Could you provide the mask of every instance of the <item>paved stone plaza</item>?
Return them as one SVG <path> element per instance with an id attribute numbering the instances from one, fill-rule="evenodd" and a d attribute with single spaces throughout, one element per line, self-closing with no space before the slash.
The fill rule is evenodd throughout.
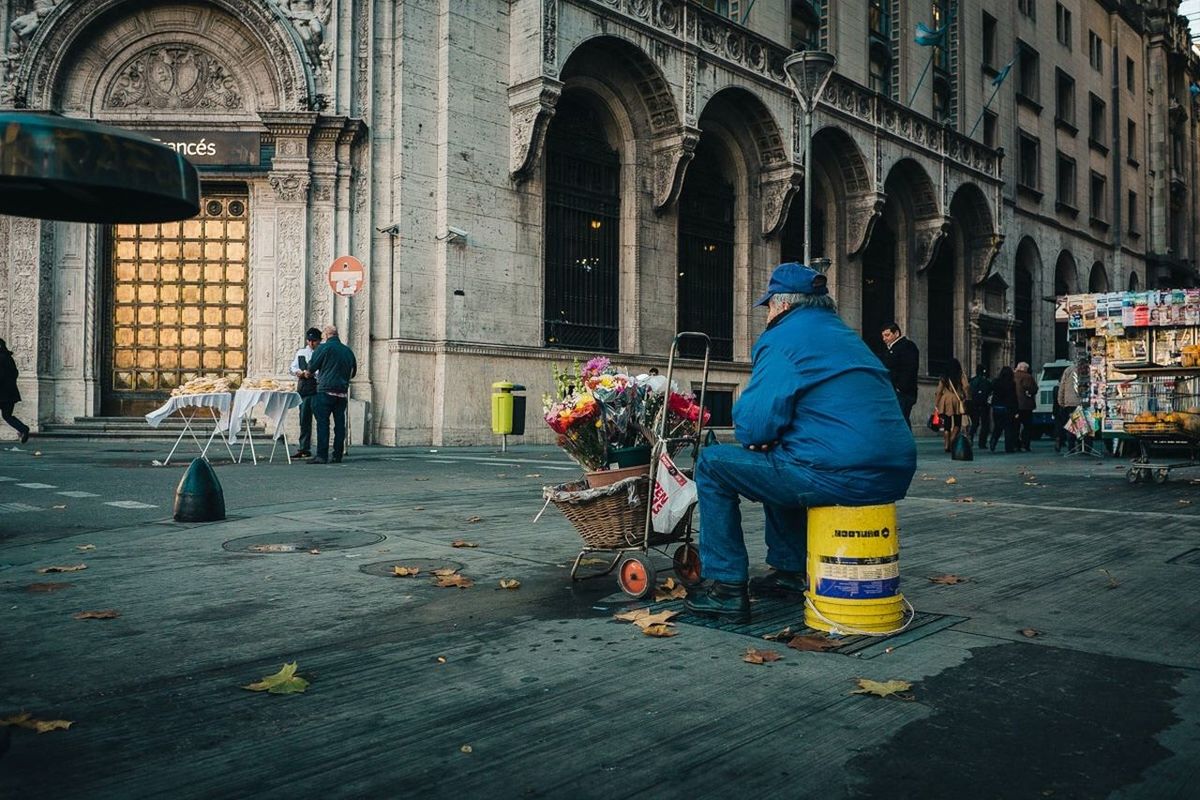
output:
<path id="1" fill-rule="evenodd" d="M 730 797 L 1186 797 L 1200 775 L 1200 489 L 1183 471 L 1168 485 L 1127 485 L 1121 461 L 1064 459 L 1048 451 L 952 463 L 924 439 L 910 497 L 901 504 L 903 590 L 919 612 L 920 626 L 885 642 L 856 645 L 849 654 L 805 652 L 680 617 L 674 638 L 652 639 L 610 617 L 629 606 L 610 577 L 572 585 L 566 573 L 580 540 L 553 507 L 534 525 L 543 486 L 576 474 L 560 453 L 547 449 L 354 449 L 343 467 L 217 465 L 230 515 L 226 522 L 183 526 L 170 521 L 173 490 L 183 467 L 150 467 L 156 444 L 40 442 L 40 450 L 0 450 L 0 593 L 3 603 L 0 715 L 72 720 L 71 729 L 40 734 L 15 727 L 0 763 L 0 797 Z M 294 660 L 310 685 L 304 694 L 278 697 L 240 689 Z M 460 566 L 472 589 L 435 588 L 429 579 L 387 577 L 395 564 Z M 858 677 L 912 681 L 912 701 L 850 695 Z M 748 647 L 776 650 L 783 660 L 760 666 L 741 661 Z M 751 558 L 762 558 L 762 519 L 749 507 Z M 75 620 L 77 611 L 118 610 L 116 620 Z M 944 572 L 966 577 L 966 583 L 936 586 L 926 579 Z M 82 564 L 83 572 L 38 574 L 41 567 Z M 39 583 L 70 583 L 59 591 L 29 591 Z M 522 582 L 514 592 L 497 588 L 504 577 Z M 770 619 L 788 616 L 775 600 Z M 456 538 L 479 546 L 453 549 Z"/>

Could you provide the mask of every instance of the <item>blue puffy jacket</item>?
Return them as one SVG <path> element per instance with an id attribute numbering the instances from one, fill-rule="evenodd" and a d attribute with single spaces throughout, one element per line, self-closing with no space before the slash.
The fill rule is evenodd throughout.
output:
<path id="1" fill-rule="evenodd" d="M 887 370 L 859 337 L 832 310 L 796 307 L 775 318 L 754 346 L 752 375 L 733 410 L 736 439 L 744 446 L 778 442 L 767 454 L 782 468 L 800 469 L 814 484 L 846 504 L 859 505 L 892 502 L 905 496 L 916 466 L 915 442 L 901 414 Z"/>

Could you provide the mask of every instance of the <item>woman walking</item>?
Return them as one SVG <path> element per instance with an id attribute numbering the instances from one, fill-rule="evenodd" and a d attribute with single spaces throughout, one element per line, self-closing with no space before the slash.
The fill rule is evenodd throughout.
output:
<path id="1" fill-rule="evenodd" d="M 1031 451 L 1030 443 L 1032 436 L 1032 417 L 1037 403 L 1038 385 L 1030 370 L 1030 365 L 1023 361 L 1017 364 L 1014 379 L 1017 401 L 1017 413 L 1014 426 L 1019 433 L 1017 440 L 1018 450 Z"/>
<path id="2" fill-rule="evenodd" d="M 1004 436 L 1004 452 L 1011 453 L 1016 449 L 1013 433 L 1013 423 L 1017 407 L 1017 396 L 1013 370 L 1009 366 L 1004 366 L 993 383 L 992 400 L 993 424 L 989 450 L 994 453 L 1002 432 Z"/>
<path id="3" fill-rule="evenodd" d="M 961 430 L 966 407 L 965 399 L 968 395 L 967 383 L 960 362 L 951 358 L 939 379 L 935 396 L 935 407 L 939 415 L 947 421 L 943 430 L 945 452 L 951 452 L 955 440 Z"/>
<path id="4" fill-rule="evenodd" d="M 21 398 L 16 382 L 19 373 L 11 353 L 8 349 L 4 340 L 0 338 L 0 417 L 18 432 L 20 443 L 26 443 L 29 437 L 29 428 L 20 420 L 13 415 L 14 408 Z"/>

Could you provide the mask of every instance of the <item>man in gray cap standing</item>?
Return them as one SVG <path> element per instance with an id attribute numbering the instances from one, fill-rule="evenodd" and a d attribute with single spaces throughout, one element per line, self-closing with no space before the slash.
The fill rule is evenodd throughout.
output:
<path id="1" fill-rule="evenodd" d="M 754 346 L 752 375 L 732 411 L 737 444 L 703 447 L 694 471 L 699 495 L 701 565 L 708 587 L 689 596 L 685 604 L 692 613 L 744 621 L 750 618 L 749 592 L 800 596 L 805 588 L 808 506 L 884 504 L 904 497 L 916 467 L 915 443 L 899 409 L 887 371 L 857 333 L 843 324 L 828 293 L 826 276 L 800 263 L 784 263 L 773 270 L 768 289 L 755 306 L 767 306 L 767 327 Z M 739 509 L 740 497 L 762 503 L 766 517 L 767 562 L 773 571 L 748 586 L 748 562 Z"/>

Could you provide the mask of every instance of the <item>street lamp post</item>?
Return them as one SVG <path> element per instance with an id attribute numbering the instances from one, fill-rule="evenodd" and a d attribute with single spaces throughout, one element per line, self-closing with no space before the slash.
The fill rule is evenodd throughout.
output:
<path id="1" fill-rule="evenodd" d="M 804 115 L 804 210 L 803 255 L 805 265 L 811 264 L 811 229 L 812 161 L 811 157 L 812 143 L 812 120 L 818 100 L 832 74 L 836 61 L 836 57 L 826 51 L 804 50 L 792 53 L 784 62 L 784 67 Z"/>

